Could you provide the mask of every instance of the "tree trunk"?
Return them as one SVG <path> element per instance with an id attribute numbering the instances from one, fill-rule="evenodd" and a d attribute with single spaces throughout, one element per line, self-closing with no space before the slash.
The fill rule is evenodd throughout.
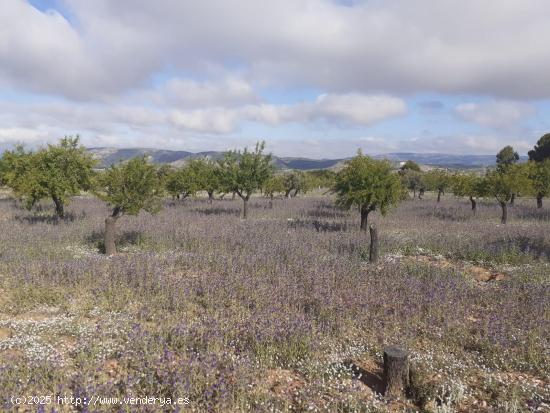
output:
<path id="1" fill-rule="evenodd" d="M 515 201 L 516 195 L 514 192 L 511 196 L 510 205 L 514 205 Z"/>
<path id="2" fill-rule="evenodd" d="M 285 198 L 291 198 L 291 191 L 294 189 L 292 188 L 287 190 L 286 190 L 285 194 Z"/>
<path id="3" fill-rule="evenodd" d="M 56 197 L 54 197 L 52 198 L 55 205 L 55 208 L 56 214 L 59 218 L 63 218 L 64 216 L 64 205 L 62 200 Z"/>
<path id="4" fill-rule="evenodd" d="M 248 204 L 249 198 L 247 197 L 243 197 L 243 206 L 242 217 L 243 219 L 247 219 L 248 215 Z"/>
<path id="5" fill-rule="evenodd" d="M 437 202 L 439 203 L 441 199 L 441 196 L 443 192 L 442 190 L 438 190 Z"/>
<path id="6" fill-rule="evenodd" d="M 369 261 L 370 263 L 374 263 L 378 262 L 379 256 L 379 245 L 378 232 L 377 228 L 373 225 L 371 224 L 369 228 L 370 230 L 370 237 L 371 241 L 370 246 Z"/>
<path id="7" fill-rule="evenodd" d="M 396 346 L 389 346 L 384 351 L 384 372 L 385 396 L 391 398 L 403 398 L 407 389 L 409 386 L 409 363 L 408 352 L 401 348 Z"/>
<path id="8" fill-rule="evenodd" d="M 474 216 L 475 215 L 476 215 L 477 206 L 477 202 L 471 195 L 469 198 L 471 203 L 471 208 Z"/>
<path id="9" fill-rule="evenodd" d="M 274 197 L 272 193 L 270 196 L 269 205 L 269 209 L 272 209 L 273 207 L 273 199 Z"/>
<path id="10" fill-rule="evenodd" d="M 366 206 L 362 206 L 360 211 L 361 213 L 361 220 L 360 229 L 364 231 L 366 231 L 368 227 L 368 216 L 371 211 L 371 209 L 370 208 Z"/>
<path id="11" fill-rule="evenodd" d="M 425 190 L 421 189 L 419 190 L 418 199 L 424 199 L 422 198 L 424 194 L 424 191 Z"/>
<path id="12" fill-rule="evenodd" d="M 295 189 L 293 196 L 294 197 L 296 197 L 300 190 L 299 189 Z"/>
<path id="13" fill-rule="evenodd" d="M 232 196 L 232 200 L 235 200 L 236 193 L 237 192 L 233 191 Z"/>
<path id="14" fill-rule="evenodd" d="M 116 230 L 116 223 L 117 217 L 110 216 L 105 219 L 105 232 L 104 236 L 105 252 L 106 256 L 110 256 L 117 254 L 115 242 Z"/>
<path id="15" fill-rule="evenodd" d="M 506 224 L 507 222 L 507 203 L 501 201 L 500 204 L 502 210 L 501 223 L 502 224 Z"/>
<path id="16" fill-rule="evenodd" d="M 413 188 L 413 199 L 416 199 L 416 188 Z"/>
<path id="17" fill-rule="evenodd" d="M 539 193 L 538 195 L 537 193 L 537 208 L 542 208 L 543 206 L 543 195 Z"/>
<path id="18" fill-rule="evenodd" d="M 213 198 L 213 193 L 212 191 L 208 191 L 208 203 L 211 204 L 212 204 Z"/>

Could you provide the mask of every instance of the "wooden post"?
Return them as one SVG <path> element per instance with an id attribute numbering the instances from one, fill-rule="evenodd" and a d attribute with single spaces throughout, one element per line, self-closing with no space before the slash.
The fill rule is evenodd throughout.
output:
<path id="1" fill-rule="evenodd" d="M 370 232 L 370 240 L 371 238 L 370 247 L 369 262 L 374 263 L 378 262 L 379 254 L 379 247 L 378 232 L 377 228 L 373 225 L 371 224 L 369 228 Z"/>
<path id="2" fill-rule="evenodd" d="M 405 397 L 405 392 L 409 386 L 409 355 L 407 351 L 400 347 L 396 346 L 389 346 L 384 351 L 384 376 L 385 396 L 391 398 L 401 398 Z"/>

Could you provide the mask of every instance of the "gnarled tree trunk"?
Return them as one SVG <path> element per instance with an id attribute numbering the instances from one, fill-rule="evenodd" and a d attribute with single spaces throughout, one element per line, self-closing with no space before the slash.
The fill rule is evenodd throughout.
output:
<path id="1" fill-rule="evenodd" d="M 213 200 L 213 191 L 209 191 L 207 192 L 208 194 L 208 203 L 211 204 L 212 204 Z"/>
<path id="2" fill-rule="evenodd" d="M 360 229 L 364 231 L 366 231 L 368 227 L 368 217 L 369 213 L 374 209 L 366 204 L 361 206 L 360 210 L 361 216 L 361 220 Z"/>
<path id="3" fill-rule="evenodd" d="M 442 196 L 443 192 L 442 190 L 438 190 L 437 202 L 439 203 L 441 199 L 441 194 Z"/>
<path id="4" fill-rule="evenodd" d="M 540 193 L 538 193 L 536 198 L 537 202 L 537 208 L 542 208 L 543 206 L 543 195 Z"/>
<path id="5" fill-rule="evenodd" d="M 510 205 L 514 205 L 515 201 L 516 195 L 514 192 L 511 196 Z"/>
<path id="6" fill-rule="evenodd" d="M 64 216 L 64 205 L 63 201 L 59 198 L 54 196 L 55 197 L 52 197 L 55 207 L 56 214 L 59 218 L 63 218 Z"/>
<path id="7" fill-rule="evenodd" d="M 471 196 L 469 197 L 471 204 L 471 208 L 474 215 L 476 215 L 477 207 L 477 201 Z"/>
<path id="8" fill-rule="evenodd" d="M 506 224 L 507 222 L 507 218 L 508 212 L 507 207 L 507 203 L 505 202 L 500 201 L 500 205 L 502 210 L 501 223 L 502 224 Z"/>
<path id="9" fill-rule="evenodd" d="M 248 206 L 249 196 L 245 196 L 241 198 L 243 199 L 243 204 L 242 217 L 243 219 L 247 219 L 248 215 Z"/>

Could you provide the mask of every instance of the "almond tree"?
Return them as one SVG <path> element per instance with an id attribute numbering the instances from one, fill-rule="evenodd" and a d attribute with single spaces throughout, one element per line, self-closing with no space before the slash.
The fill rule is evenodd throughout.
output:
<path id="1" fill-rule="evenodd" d="M 531 180 L 533 188 L 533 192 L 536 198 L 538 208 L 542 208 L 543 204 L 543 198 L 550 195 L 550 158 L 540 162 L 529 161 L 528 164 L 530 169 L 529 176 Z"/>
<path id="2" fill-rule="evenodd" d="M 246 148 L 242 151 L 230 151 L 225 153 L 223 159 L 219 160 L 220 174 L 220 185 L 224 192 L 235 192 L 243 201 L 242 219 L 248 218 L 248 203 L 250 198 L 254 191 L 260 190 L 273 173 L 272 159 L 271 155 L 264 155 L 265 142 L 256 144 L 255 150 L 251 152 Z"/>
<path id="3" fill-rule="evenodd" d="M 337 205 L 347 210 L 354 206 L 359 208 L 361 216 L 360 228 L 366 232 L 368 224 L 368 216 L 372 211 L 379 210 L 383 216 L 392 207 L 402 200 L 405 194 L 404 190 L 397 173 L 393 172 L 391 164 L 384 160 L 376 160 L 358 153 L 358 155 L 346 162 L 345 166 L 337 175 L 334 190 L 337 196 L 336 201 Z"/>
<path id="4" fill-rule="evenodd" d="M 63 219 L 65 205 L 70 201 L 71 197 L 78 195 L 83 191 L 90 189 L 95 162 L 83 146 L 79 145 L 79 136 L 73 137 L 67 136 L 60 140 L 58 145 L 49 145 L 35 153 L 25 152 L 23 148 L 19 147 L 14 151 L 7 151 L 3 157 L 6 184 L 11 187 L 16 195 L 24 201 L 26 207 L 30 209 L 38 200 L 45 198 L 51 198 L 54 203 L 57 216 Z"/>
<path id="5" fill-rule="evenodd" d="M 97 177 L 95 191 L 96 195 L 107 203 L 112 209 L 111 213 L 105 220 L 105 254 L 110 255 L 116 254 L 116 248 L 115 241 L 117 220 L 124 215 L 136 215 L 142 210 L 152 213 L 158 213 L 163 193 L 159 175 L 155 167 L 146 161 L 146 157 L 133 158 L 127 162 L 112 166 Z"/>
<path id="6" fill-rule="evenodd" d="M 437 202 L 439 203 L 441 199 L 441 195 L 445 195 L 445 190 L 449 187 L 451 183 L 450 176 L 445 170 L 438 169 L 434 169 L 425 173 L 423 177 L 423 182 L 425 182 L 427 189 L 430 190 L 437 191 Z"/>
<path id="7" fill-rule="evenodd" d="M 451 186 L 453 193 L 457 196 L 465 196 L 469 198 L 473 214 L 475 215 L 477 210 L 477 198 L 485 196 L 487 191 L 484 178 L 478 174 L 472 173 L 459 173 L 452 176 L 451 181 Z"/>
<path id="8" fill-rule="evenodd" d="M 526 164 L 514 164 L 504 170 L 494 170 L 488 171 L 486 175 L 487 195 L 495 198 L 501 207 L 502 211 L 501 220 L 502 225 L 507 223 L 507 203 L 511 201 L 513 194 L 518 193 L 520 190 L 528 193 L 532 191 L 532 183 L 529 177 L 529 169 Z"/>
<path id="9" fill-rule="evenodd" d="M 543 165 L 546 161 L 550 160 L 550 133 L 547 133 L 540 138 L 534 148 L 528 152 L 529 160 L 536 163 L 538 166 L 535 170 L 534 180 L 536 193 L 535 194 L 537 201 L 537 207 L 542 208 L 542 199 L 549 194 L 547 188 L 547 174 L 546 176 L 547 167 Z"/>

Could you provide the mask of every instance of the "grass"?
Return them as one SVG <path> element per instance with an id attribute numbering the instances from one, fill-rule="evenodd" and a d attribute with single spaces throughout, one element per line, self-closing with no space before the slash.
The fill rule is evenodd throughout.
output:
<path id="1" fill-rule="evenodd" d="M 108 258 L 101 254 L 102 223 L 109 210 L 95 199 L 77 198 L 68 208 L 69 220 L 56 220 L 49 205 L 40 206 L 39 220 L 7 198 L 0 201 L 0 402 L 6 411 L 16 410 L 9 398 L 14 395 L 45 394 L 81 397 L 154 397 L 190 398 L 183 411 L 274 411 L 371 412 L 398 411 L 530 411 L 549 403 L 549 370 L 550 238 L 548 208 L 538 212 L 527 199 L 510 208 L 509 225 L 499 225 L 499 207 L 490 203 L 480 203 L 477 216 L 472 216 L 467 200 L 446 198 L 438 205 L 431 199 L 407 201 L 384 217 L 372 214 L 380 230 L 382 258 L 377 266 L 367 263 L 368 236 L 358 230 L 358 213 L 337 210 L 328 196 L 275 200 L 273 209 L 260 197 L 250 201 L 250 220 L 239 219 L 239 200 L 167 202 L 160 214 L 121 218 L 119 222 L 120 255 Z M 389 402 L 375 392 L 379 388 L 358 376 L 350 366 L 360 366 L 368 377 L 377 377 L 384 345 L 399 343 L 411 350 L 413 377 L 410 402 Z M 480 282 L 470 270 L 474 265 L 504 275 L 501 281 Z M 171 411 L 175 406 L 132 406 L 123 411 Z M 89 411 L 121 411 L 107 404 L 89 407 Z"/>

